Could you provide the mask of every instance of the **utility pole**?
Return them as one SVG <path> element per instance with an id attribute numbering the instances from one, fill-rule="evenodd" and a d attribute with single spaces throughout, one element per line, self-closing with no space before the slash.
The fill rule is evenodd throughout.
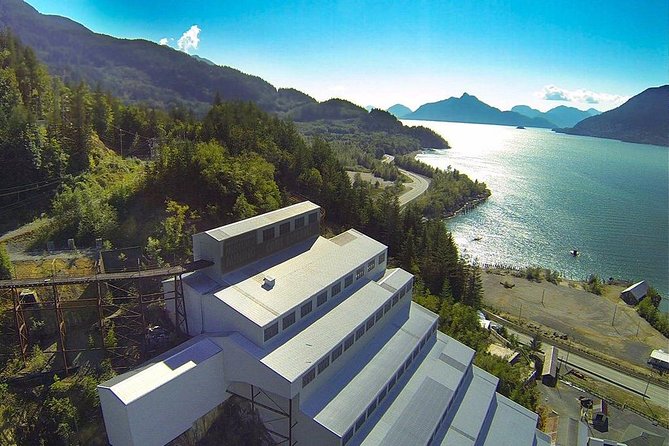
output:
<path id="1" fill-rule="evenodd" d="M 546 306 L 544 304 L 545 293 L 545 289 L 544 288 L 542 295 L 542 300 L 541 302 L 542 306 Z"/>
<path id="2" fill-rule="evenodd" d="M 614 323 L 617 310 L 617 305 L 615 305 L 614 308 L 614 312 L 611 325 L 614 326 Z"/>

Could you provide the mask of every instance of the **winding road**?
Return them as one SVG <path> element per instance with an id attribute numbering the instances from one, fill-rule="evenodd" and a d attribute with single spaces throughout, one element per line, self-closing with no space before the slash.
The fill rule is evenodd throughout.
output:
<path id="1" fill-rule="evenodd" d="M 399 171 L 411 179 L 413 183 L 404 184 L 404 186 L 410 189 L 399 196 L 399 203 L 401 207 L 414 200 L 426 191 L 431 183 L 431 179 L 427 177 L 413 173 L 403 169 L 398 168 Z M 383 158 L 383 162 L 388 163 L 393 163 L 395 157 L 387 154 Z"/>

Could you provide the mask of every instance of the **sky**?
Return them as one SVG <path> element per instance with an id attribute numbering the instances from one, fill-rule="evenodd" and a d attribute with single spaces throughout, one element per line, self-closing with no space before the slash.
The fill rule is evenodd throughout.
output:
<path id="1" fill-rule="evenodd" d="M 361 105 L 385 108 L 399 102 L 415 110 L 419 105 L 469 93 L 504 111 L 520 103 L 545 111 L 558 105 L 609 110 L 647 88 L 669 83 L 669 2 L 665 0 L 624 1 L 450 0 L 373 1 L 359 0 L 285 0 L 277 1 L 201 0 L 197 1 L 145 0 L 27 0 L 39 12 L 67 16 L 94 31 L 122 38 L 139 38 L 163 44 L 260 77 L 279 87 L 294 87 L 322 101 L 337 96 Z"/>

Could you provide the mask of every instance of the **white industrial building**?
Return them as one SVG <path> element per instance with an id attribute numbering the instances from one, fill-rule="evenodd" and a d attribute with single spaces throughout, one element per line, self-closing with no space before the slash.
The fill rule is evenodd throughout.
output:
<path id="1" fill-rule="evenodd" d="M 329 239 L 319 237 L 320 208 L 311 202 L 305 202 L 192 236 L 194 259 L 211 261 L 214 265 L 183 277 L 182 282 L 190 340 L 133 371 L 110 380 L 98 386 L 109 442 L 113 445 L 165 445 L 234 394 L 253 402 L 278 444 L 327 445 L 550 445 L 550 438 L 536 429 L 537 415 L 495 392 L 498 379 L 472 365 L 474 350 L 437 331 L 438 316 L 411 301 L 413 276 L 402 269 L 386 269 L 387 247 L 353 229 Z M 173 287 L 175 282 L 165 282 L 165 288 Z"/>

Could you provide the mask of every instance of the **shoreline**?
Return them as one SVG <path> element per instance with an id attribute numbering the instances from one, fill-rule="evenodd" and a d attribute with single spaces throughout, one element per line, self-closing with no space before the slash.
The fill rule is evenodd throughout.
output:
<path id="1" fill-rule="evenodd" d="M 478 196 L 472 199 L 468 200 L 459 208 L 457 210 L 445 213 L 443 219 L 446 220 L 453 218 L 459 215 L 468 213 L 484 202 L 488 199 L 490 195 L 485 196 Z"/>

